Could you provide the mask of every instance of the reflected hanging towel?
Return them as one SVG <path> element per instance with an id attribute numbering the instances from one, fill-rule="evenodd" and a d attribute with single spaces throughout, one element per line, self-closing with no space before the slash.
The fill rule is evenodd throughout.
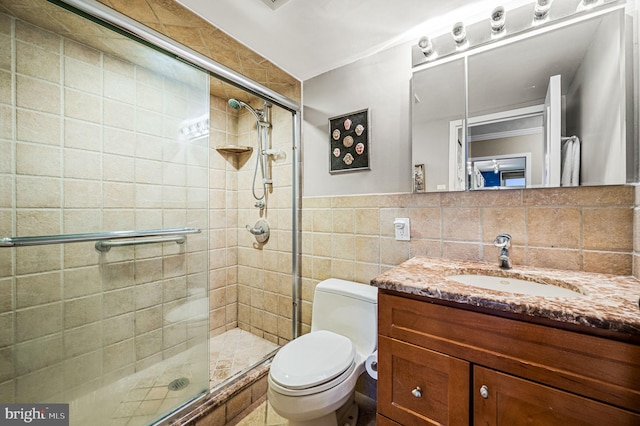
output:
<path id="1" fill-rule="evenodd" d="M 573 149 L 572 150 L 572 167 L 571 182 L 571 186 L 579 186 L 580 172 L 581 150 L 580 141 L 578 137 L 574 135 L 572 145 Z"/>
<path id="2" fill-rule="evenodd" d="M 561 151 L 561 186 L 570 186 L 572 178 L 573 154 L 573 139 L 570 138 L 562 142 Z"/>

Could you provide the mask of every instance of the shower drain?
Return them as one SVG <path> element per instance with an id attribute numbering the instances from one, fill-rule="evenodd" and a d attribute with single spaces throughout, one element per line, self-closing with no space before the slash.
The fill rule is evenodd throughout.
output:
<path id="1" fill-rule="evenodd" d="M 171 391 L 177 391 L 186 388 L 189 384 L 190 382 L 188 378 L 184 377 L 176 379 L 169 383 L 168 388 Z"/>

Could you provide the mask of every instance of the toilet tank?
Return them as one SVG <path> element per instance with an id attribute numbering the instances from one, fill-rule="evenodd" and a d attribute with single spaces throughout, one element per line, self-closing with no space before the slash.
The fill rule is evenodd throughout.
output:
<path id="1" fill-rule="evenodd" d="M 328 330 L 347 337 L 352 340 L 358 351 L 365 357 L 377 349 L 377 287 L 333 278 L 321 282 L 316 286 L 313 303 L 311 331 Z"/>

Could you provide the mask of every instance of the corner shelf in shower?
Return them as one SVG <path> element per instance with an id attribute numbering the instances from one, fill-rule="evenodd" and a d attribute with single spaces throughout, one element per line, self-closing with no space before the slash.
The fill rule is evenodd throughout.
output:
<path id="1" fill-rule="evenodd" d="M 219 152 L 225 154 L 238 154 L 249 153 L 253 151 L 253 148 L 249 146 L 240 146 L 230 145 L 227 145 L 223 146 L 217 146 L 216 149 Z"/>

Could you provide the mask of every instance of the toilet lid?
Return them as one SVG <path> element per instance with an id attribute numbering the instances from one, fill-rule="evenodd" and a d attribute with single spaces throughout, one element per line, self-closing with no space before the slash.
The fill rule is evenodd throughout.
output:
<path id="1" fill-rule="evenodd" d="M 332 380 L 341 374 L 353 364 L 355 356 L 355 348 L 351 340 L 341 335 L 325 330 L 320 330 L 302 336 L 290 342 L 280 349 L 274 358 L 270 370 L 270 377 L 278 384 L 289 389 L 304 389 L 317 386 L 328 381 Z"/>

